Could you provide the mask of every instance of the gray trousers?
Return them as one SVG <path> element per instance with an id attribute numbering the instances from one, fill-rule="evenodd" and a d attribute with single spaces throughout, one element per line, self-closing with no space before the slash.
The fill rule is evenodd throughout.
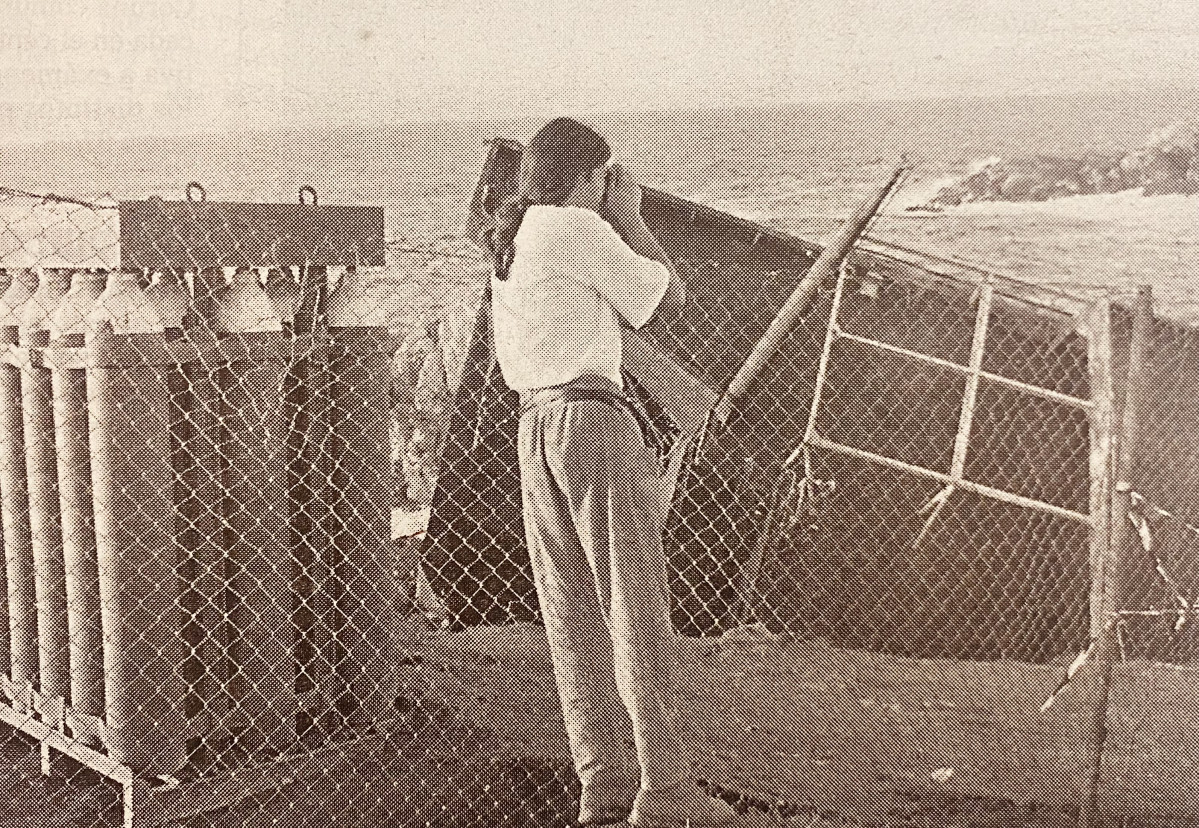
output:
<path id="1" fill-rule="evenodd" d="M 520 419 L 518 443 L 527 541 L 575 768 L 584 784 L 602 788 L 608 781 L 637 775 L 629 747 L 634 747 L 643 790 L 671 788 L 689 777 L 690 764 L 679 739 L 675 690 L 677 658 L 669 610 L 669 590 L 663 545 L 662 479 L 633 414 L 599 400 L 551 403 L 528 411 Z"/>

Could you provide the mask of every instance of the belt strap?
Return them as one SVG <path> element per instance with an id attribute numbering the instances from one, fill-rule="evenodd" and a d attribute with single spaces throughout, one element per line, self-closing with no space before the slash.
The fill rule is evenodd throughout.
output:
<path id="1" fill-rule="evenodd" d="M 554 389 L 543 389 L 528 395 L 522 401 L 520 411 L 521 415 L 542 407 L 555 404 L 562 404 L 585 401 L 599 401 L 621 409 L 627 410 L 636 415 L 628 401 L 623 395 L 596 388 L 565 387 Z"/>
<path id="2" fill-rule="evenodd" d="M 598 401 L 627 412 L 632 415 L 642 433 L 647 445 L 663 467 L 679 435 L 678 427 L 665 416 L 656 417 L 627 393 L 617 390 L 615 385 L 610 389 L 588 385 L 568 385 L 559 387 L 542 389 L 522 397 L 520 415 L 549 405 L 588 401 Z"/>

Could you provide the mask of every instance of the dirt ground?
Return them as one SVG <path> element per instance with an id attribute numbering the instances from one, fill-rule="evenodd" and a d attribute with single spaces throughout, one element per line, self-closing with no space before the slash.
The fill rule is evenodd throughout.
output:
<path id="1" fill-rule="evenodd" d="M 815 814 L 861 824 L 1071 824 L 1076 813 L 1088 696 L 1085 670 L 1048 711 L 1039 710 L 1065 668 L 1021 663 L 916 660 L 830 648 L 820 642 L 744 636 L 721 639 L 680 639 L 685 714 L 691 743 L 703 775 L 720 790 L 745 794 L 756 806 L 776 805 L 803 825 Z M 1129 663 L 1116 668 L 1101 799 L 1102 811 L 1127 822 L 1189 821 L 1199 810 L 1199 688 L 1188 673 L 1160 665 Z M 473 629 L 431 640 L 417 673 L 435 698 L 530 754 L 566 764 L 568 755 L 543 631 L 532 625 Z"/>
<path id="2" fill-rule="evenodd" d="M 687 736 L 706 786 L 745 811 L 745 825 L 834 826 L 1070 826 L 1076 818 L 1085 692 L 1081 681 L 1044 714 L 1038 711 L 1063 669 L 1022 664 L 922 661 L 831 649 L 823 644 L 749 635 L 715 640 L 680 639 Z M 571 825 L 577 793 L 543 632 L 538 626 L 516 625 L 430 635 L 403 665 L 405 688 L 389 743 L 368 758 L 332 765 L 320 776 L 178 824 L 190 828 L 367 828 Z M 1143 826 L 1191 824 L 1199 805 L 1199 691 L 1187 673 L 1158 666 L 1132 664 L 1119 667 L 1109 722 L 1112 730 L 1105 761 L 1102 806 L 1112 825 Z M 0 827 L 120 825 L 116 788 L 22 779 L 36 748 L 8 733 L 0 734 Z"/>

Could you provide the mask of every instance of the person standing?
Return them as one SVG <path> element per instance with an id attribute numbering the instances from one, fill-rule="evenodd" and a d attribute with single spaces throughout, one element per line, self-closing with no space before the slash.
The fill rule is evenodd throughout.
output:
<path id="1" fill-rule="evenodd" d="M 622 327 L 636 328 L 679 311 L 685 291 L 673 265 L 641 218 L 641 189 L 626 166 L 613 162 L 606 139 L 578 121 L 561 117 L 548 123 L 530 140 L 522 156 L 517 195 L 499 209 L 488 241 L 494 258 L 492 309 L 496 356 L 506 383 L 522 397 L 518 439 L 525 532 L 573 759 L 582 787 L 578 822 L 583 825 L 605 825 L 626 819 L 638 828 L 727 826 L 738 817 L 731 805 L 705 795 L 696 782 L 678 731 L 676 703 L 677 658 L 670 612 L 660 492 L 662 469 L 649 424 L 629 397 L 622 373 Z"/>

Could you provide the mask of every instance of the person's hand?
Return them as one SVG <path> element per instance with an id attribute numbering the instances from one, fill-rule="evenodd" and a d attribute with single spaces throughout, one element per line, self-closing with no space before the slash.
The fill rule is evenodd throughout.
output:
<path id="1" fill-rule="evenodd" d="M 642 189 L 629 169 L 620 163 L 614 163 L 609 167 L 606 197 L 603 206 L 603 216 L 619 231 L 626 231 L 638 227 L 641 222 L 640 212 L 641 208 Z"/>

